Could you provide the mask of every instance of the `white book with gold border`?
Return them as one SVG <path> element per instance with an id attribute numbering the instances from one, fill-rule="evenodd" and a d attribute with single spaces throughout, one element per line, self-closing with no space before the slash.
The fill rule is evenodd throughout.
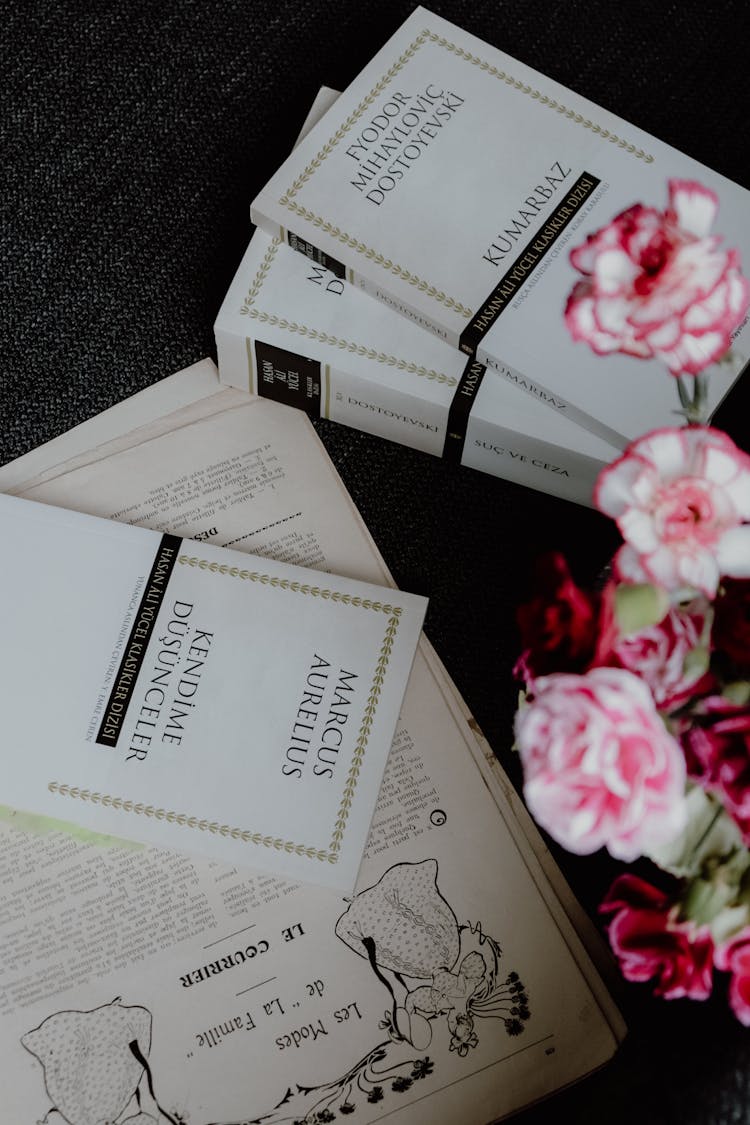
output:
<path id="1" fill-rule="evenodd" d="M 662 211 L 666 206 L 669 179 L 696 180 L 715 191 L 721 201 L 715 231 L 750 262 L 750 193 L 720 175 L 423 8 L 416 9 L 259 193 L 252 206 L 252 219 L 267 232 L 352 281 L 543 402 L 618 447 L 655 426 L 674 424 L 677 398 L 673 380 L 657 360 L 638 361 L 621 353 L 598 357 L 585 342 L 574 343 L 562 318 L 568 296 L 579 276 L 568 260 L 569 251 L 636 202 Z M 716 409 L 738 372 L 727 367 L 711 375 L 708 408 Z M 740 356 L 749 350 L 750 319 L 738 328 L 733 345 Z"/>
<path id="2" fill-rule="evenodd" d="M 22 810 L 73 821 L 87 828 L 165 847 L 180 848 L 282 875 L 350 890 L 354 885 L 424 614 L 426 599 L 166 534 L 8 496 L 0 496 L 2 613 L 5 642 L 0 653 L 0 685 L 6 724 L 2 800 Z M 35 717 L 44 702 L 43 730 Z M 196 485 L 183 484 L 187 501 Z"/>

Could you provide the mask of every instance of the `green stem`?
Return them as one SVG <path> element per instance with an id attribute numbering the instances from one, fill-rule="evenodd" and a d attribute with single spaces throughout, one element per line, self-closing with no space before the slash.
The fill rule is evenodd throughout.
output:
<path id="1" fill-rule="evenodd" d="M 719 805 L 716 810 L 710 822 L 692 849 L 687 863 L 691 865 L 695 859 L 700 849 L 715 826 L 723 811 L 723 806 Z"/>
<path id="2" fill-rule="evenodd" d="M 708 373 L 704 371 L 697 374 L 694 378 L 693 412 L 694 416 L 693 421 L 699 424 L 705 423 L 708 393 Z"/>
<path id="3" fill-rule="evenodd" d="M 692 406 L 692 400 L 684 383 L 682 375 L 677 375 L 677 388 L 682 408 L 687 416 Z"/>
<path id="4" fill-rule="evenodd" d="M 708 376 L 706 371 L 693 376 L 692 396 L 686 385 L 682 375 L 677 377 L 677 387 L 683 414 L 689 424 L 693 425 L 705 423 L 706 414 L 708 383 Z"/>

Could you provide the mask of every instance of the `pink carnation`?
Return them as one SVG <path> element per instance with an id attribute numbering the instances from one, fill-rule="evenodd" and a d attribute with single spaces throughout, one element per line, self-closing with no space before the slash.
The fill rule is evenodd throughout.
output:
<path id="1" fill-rule="evenodd" d="M 600 908 L 602 912 L 614 915 L 608 927 L 609 938 L 624 977 L 629 981 L 640 982 L 655 980 L 654 994 L 668 999 L 689 998 L 702 1001 L 710 995 L 712 987 L 713 940 L 708 927 L 698 927 L 692 922 L 678 922 L 669 897 L 661 891 L 634 875 L 624 874 L 615 880 Z"/>
<path id="2" fill-rule="evenodd" d="M 715 967 L 732 974 L 729 989 L 729 1002 L 735 1015 L 744 1026 L 750 1026 L 750 927 L 746 927 L 717 949 L 715 955 Z"/>
<path id="3" fill-rule="evenodd" d="M 659 710 L 667 712 L 675 710 L 693 696 L 708 691 L 714 682 L 711 674 L 704 671 L 699 665 L 691 668 L 689 657 L 692 652 L 708 643 L 707 628 L 711 618 L 711 607 L 705 598 L 699 597 L 688 605 L 672 607 L 660 622 L 637 632 L 621 636 L 616 634 L 608 639 L 608 650 L 598 649 L 596 663 L 621 666 L 639 676 L 647 685 Z"/>
<path id="4" fill-rule="evenodd" d="M 539 823 L 566 848 L 579 854 L 588 854 L 605 845 L 615 857 L 630 861 L 651 847 L 674 838 L 685 826 L 685 763 L 680 747 L 666 730 L 656 710 L 648 687 L 630 672 L 616 668 L 595 668 L 584 675 L 556 674 L 535 680 L 533 701 L 516 715 L 516 738 L 524 769 L 524 792 L 528 806 Z"/>
<path id="5" fill-rule="evenodd" d="M 669 180 L 669 206 L 664 212 L 637 204 L 622 212 L 607 226 L 589 236 L 585 243 L 571 252 L 571 264 L 585 276 L 570 292 L 564 316 L 573 339 L 585 341 L 598 354 L 620 352 L 641 358 L 657 358 L 665 362 L 671 374 L 697 374 L 729 350 L 733 332 L 745 315 L 750 297 L 750 287 L 741 273 L 737 251 L 719 249 L 720 237 L 708 235 L 719 208 L 716 193 L 695 182 Z"/>
<path id="6" fill-rule="evenodd" d="M 653 582 L 671 590 L 693 586 L 712 598 L 716 591 L 720 576 L 750 577 L 750 527 L 744 522 L 750 519 L 750 459 L 723 432 L 704 426 L 658 429 L 633 442 L 622 456 L 601 472 L 595 488 L 594 502 L 602 512 L 614 518 L 626 543 L 615 558 L 618 571 L 624 580 Z"/>

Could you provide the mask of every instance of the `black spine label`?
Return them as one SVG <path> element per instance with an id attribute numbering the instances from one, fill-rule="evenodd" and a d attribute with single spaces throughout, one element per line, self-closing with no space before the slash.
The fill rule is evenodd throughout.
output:
<path id="1" fill-rule="evenodd" d="M 257 370 L 257 390 L 259 395 L 302 410 L 314 417 L 321 417 L 321 364 L 317 361 L 257 340 L 254 345 Z"/>
<path id="2" fill-rule="evenodd" d="M 322 251 L 305 239 L 289 231 L 287 235 L 287 240 L 290 247 L 303 254 L 309 259 L 329 270 L 337 277 L 345 280 L 345 266 L 339 261 Z"/>
<path id="3" fill-rule="evenodd" d="M 175 535 L 163 535 L 141 599 L 133 623 L 96 738 L 96 743 L 112 747 L 117 745 L 150 639 L 154 631 L 159 611 L 165 597 L 168 583 L 174 568 L 182 539 Z"/>
<path id="4" fill-rule="evenodd" d="M 455 392 L 449 411 L 446 434 L 443 451 L 443 458 L 451 463 L 461 464 L 469 417 L 486 369 L 483 365 L 471 358 L 467 363 Z"/>
<path id="5" fill-rule="evenodd" d="M 487 331 L 515 297 L 566 228 L 601 182 L 599 178 L 588 172 L 583 172 L 564 199 L 514 261 L 459 337 L 459 346 L 462 351 L 471 356 L 475 355 L 477 347 Z"/>

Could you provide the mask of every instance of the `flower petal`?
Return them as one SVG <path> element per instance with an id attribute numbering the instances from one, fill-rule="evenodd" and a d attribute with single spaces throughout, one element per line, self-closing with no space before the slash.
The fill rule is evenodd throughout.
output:
<path id="1" fill-rule="evenodd" d="M 708 234 L 718 213 L 719 205 L 718 197 L 713 191 L 694 181 L 671 179 L 668 186 L 670 207 L 674 211 L 679 226 L 700 239 Z"/>
<path id="2" fill-rule="evenodd" d="M 750 578 L 750 525 L 745 524 L 741 526 L 730 529 L 723 534 L 716 548 L 716 555 L 718 566 L 722 574 L 732 577 L 741 578 Z"/>
<path id="3" fill-rule="evenodd" d="M 635 441 L 630 449 L 640 457 L 648 461 L 657 470 L 662 481 L 677 478 L 689 471 L 690 448 L 686 440 L 686 431 L 680 428 L 665 427 L 650 432 Z"/>
<path id="4" fill-rule="evenodd" d="M 637 454 L 629 453 L 618 459 L 599 474 L 594 491 L 594 504 L 601 512 L 615 519 L 638 501 L 634 489 L 641 476 L 650 472 L 650 464 Z"/>

